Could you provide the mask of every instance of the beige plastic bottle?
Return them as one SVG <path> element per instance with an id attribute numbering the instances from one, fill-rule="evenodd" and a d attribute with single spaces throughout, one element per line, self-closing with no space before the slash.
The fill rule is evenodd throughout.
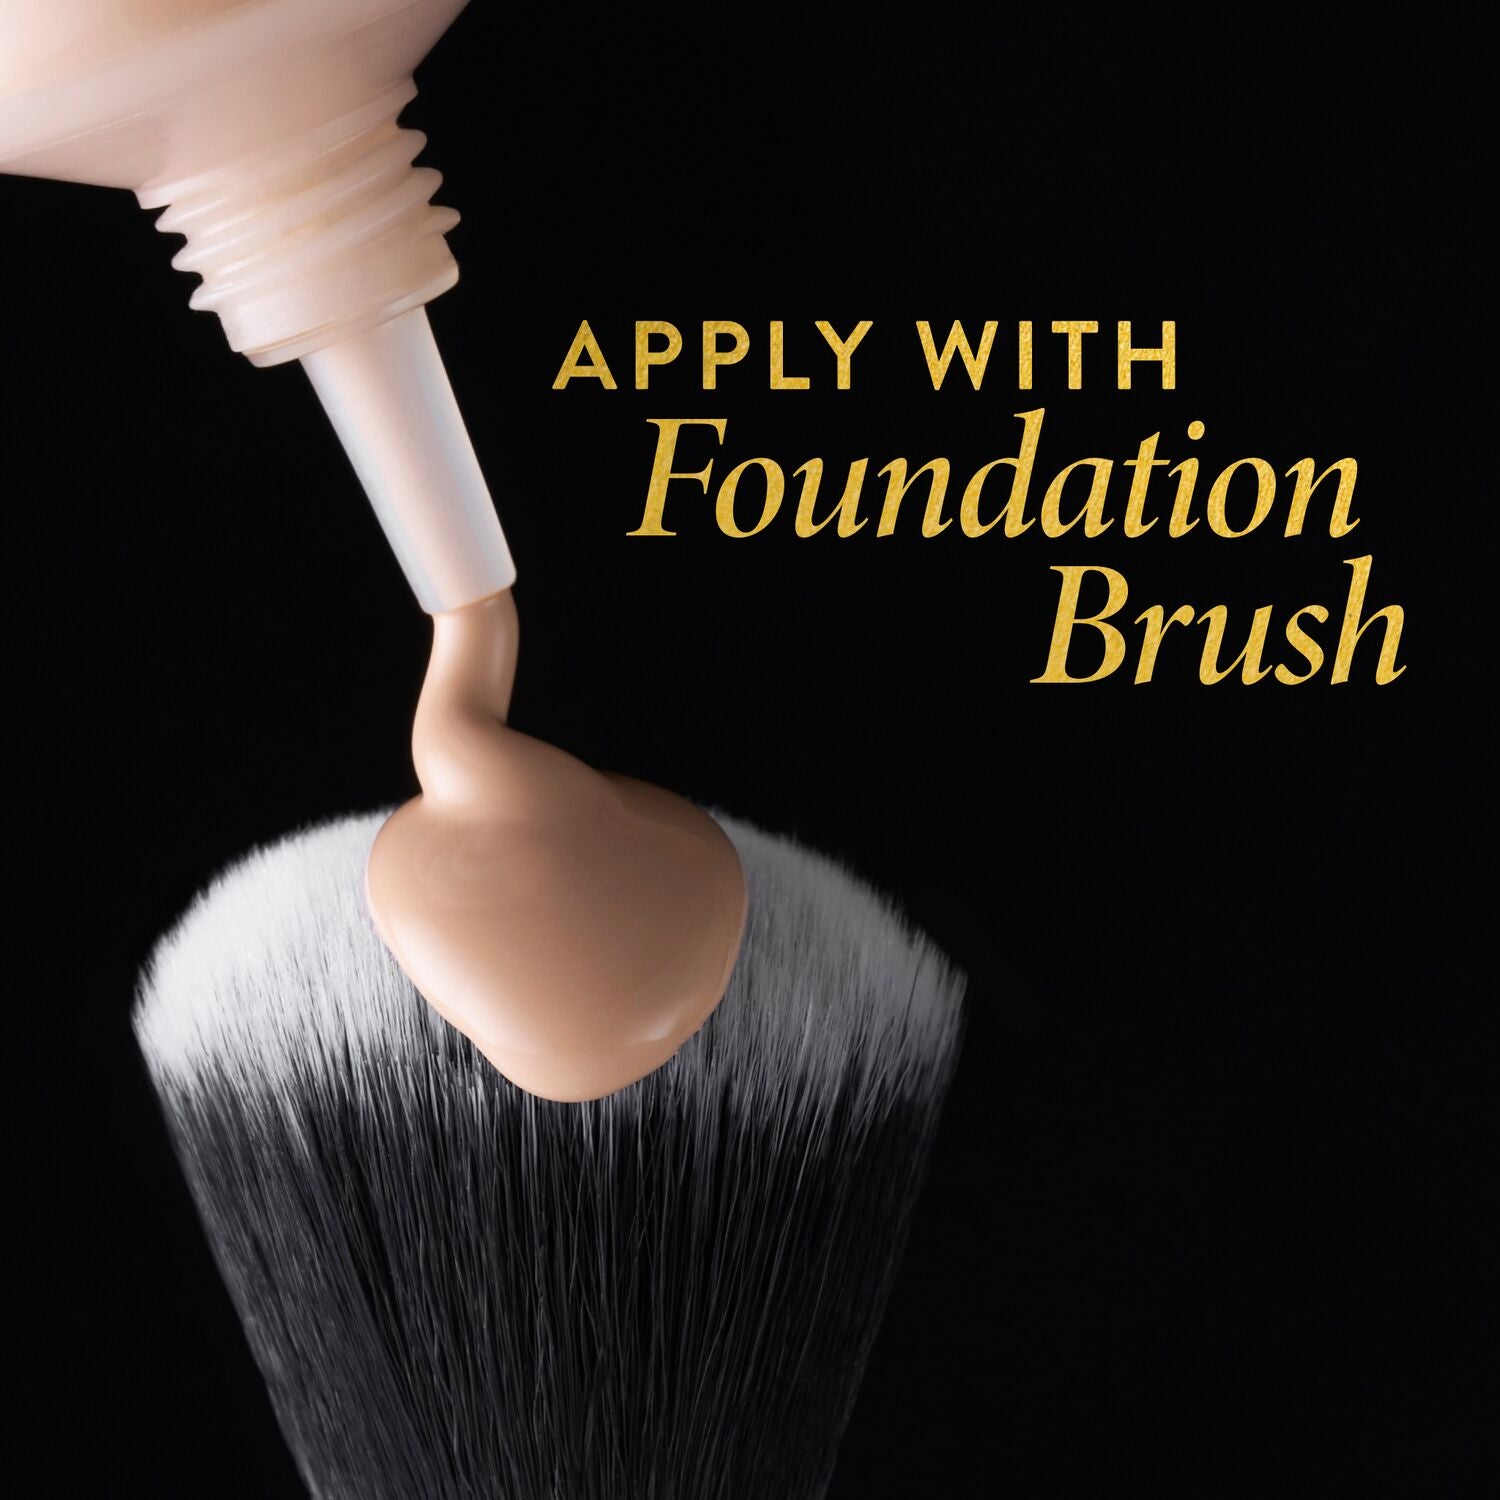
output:
<path id="1" fill-rule="evenodd" d="M 0 11 L 0 170 L 130 189 L 147 209 L 163 209 L 157 227 L 187 237 L 173 264 L 203 277 L 191 305 L 218 314 L 231 346 L 260 366 L 302 359 L 345 444 L 424 610 L 458 608 L 513 583 L 515 569 L 421 308 L 456 282 L 458 269 L 444 238 L 458 216 L 430 203 L 440 174 L 411 165 L 425 139 L 396 121 L 416 92 L 412 71 L 464 6 L 464 0 L 6 0 Z"/>
<path id="2" fill-rule="evenodd" d="M 722 998 L 744 926 L 745 877 L 729 840 L 707 815 L 662 790 L 599 774 L 505 726 L 517 646 L 512 560 L 423 310 L 458 278 L 444 235 L 457 216 L 430 203 L 440 176 L 412 164 L 425 139 L 396 121 L 416 91 L 411 74 L 467 0 L 5 0 L 0 7 L 0 171 L 126 188 L 188 242 L 173 263 L 203 277 L 192 304 L 218 314 L 231 346 L 260 366 L 300 359 L 334 424 L 422 607 L 435 616 L 434 654 L 415 729 L 414 750 L 424 794 L 396 813 L 375 842 L 367 884 L 376 925 L 425 997 L 521 1087 L 573 1101 L 608 1094 L 660 1066 Z"/>

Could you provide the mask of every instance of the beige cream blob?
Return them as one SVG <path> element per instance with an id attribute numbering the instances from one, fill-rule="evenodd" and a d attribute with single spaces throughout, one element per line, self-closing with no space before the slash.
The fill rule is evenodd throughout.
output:
<path id="1" fill-rule="evenodd" d="M 380 935 L 426 1000 L 518 1086 L 546 1098 L 573 1101 L 602 1097 L 652 1072 L 701 1026 L 723 996 L 740 944 L 747 904 L 745 878 L 733 844 L 710 817 L 677 795 L 632 779 L 598 773 L 567 754 L 505 725 L 519 648 L 516 608 L 509 590 L 434 617 L 433 653 L 414 722 L 413 755 L 422 792 L 385 822 L 372 848 L 367 869 L 368 901 Z"/>

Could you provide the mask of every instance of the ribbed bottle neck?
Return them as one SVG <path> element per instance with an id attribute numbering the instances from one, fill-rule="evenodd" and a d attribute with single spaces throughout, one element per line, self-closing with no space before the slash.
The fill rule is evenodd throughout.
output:
<path id="1" fill-rule="evenodd" d="M 322 349 L 425 303 L 454 285 L 459 271 L 443 237 L 458 221 L 456 212 L 430 203 L 442 179 L 435 170 L 412 166 L 426 142 L 421 132 L 400 128 L 396 119 L 417 90 L 409 78 L 362 105 L 270 146 L 188 179 L 152 185 L 137 193 L 145 208 L 165 206 L 156 227 L 187 238 L 173 265 L 203 277 L 191 306 L 218 314 L 231 346 L 259 365 L 279 364 Z"/>

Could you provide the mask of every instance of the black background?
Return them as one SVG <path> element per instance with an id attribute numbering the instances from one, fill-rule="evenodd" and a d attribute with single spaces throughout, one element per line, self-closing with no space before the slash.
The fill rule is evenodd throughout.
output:
<path id="1" fill-rule="evenodd" d="M 1487 854 L 1474 738 L 1490 683 L 1478 615 L 1492 474 L 1474 426 L 1483 352 L 1469 223 L 1474 186 L 1462 33 L 1322 35 L 1266 17 L 1177 30 L 1059 19 L 967 29 L 870 13 L 814 34 L 804 21 L 554 17 L 522 29 L 481 5 L 434 52 L 407 120 L 430 133 L 464 279 L 430 311 L 517 556 L 526 643 L 513 720 L 599 765 L 648 777 L 835 853 L 901 900 L 972 975 L 968 1043 L 903 1273 L 843 1450 L 835 1496 L 1094 1495 L 1141 1483 L 1159 1496 L 1480 1492 L 1492 1337 L 1482 1326 L 1480 1095 L 1494 1082 L 1476 959 L 1481 906 L 1467 856 Z M 266 1399 L 202 1241 L 126 1025 L 136 974 L 153 941 L 213 871 L 260 840 L 412 791 L 405 743 L 427 632 L 302 375 L 233 358 L 128 194 L 4 180 L 0 255 L 11 777 L 11 1065 L 22 1263 L 7 1324 L 27 1393 L 14 1438 L 26 1495 L 278 1496 L 298 1493 Z M 1037 485 L 1075 457 L 1129 457 L 1152 430 L 1175 463 L 1196 417 L 1207 479 L 1234 457 L 1359 459 L 1353 536 L 1281 539 L 1278 517 L 1252 538 L 1024 539 L 861 535 L 793 540 L 789 515 L 752 541 L 728 541 L 691 485 L 672 489 L 669 542 L 626 538 L 640 516 L 658 416 L 726 416 L 718 473 L 750 455 L 845 465 L 948 455 L 958 479 L 1016 446 L 1015 411 L 1047 407 Z M 1132 606 L 1228 603 L 1233 647 L 1257 605 L 1343 607 L 1347 556 L 1374 554 L 1370 603 L 1405 606 L 1401 680 L 1376 688 L 1368 636 L 1348 685 L 1198 684 L 1196 631 L 1166 648 L 1151 686 L 1039 687 L 1061 563 L 1104 562 L 1126 573 Z M 1001 323 L 985 389 L 930 389 L 913 323 Z M 1165 317 L 1178 322 L 1178 389 L 1114 390 L 1110 332 L 1127 317 L 1144 343 Z M 675 321 L 687 350 L 644 394 L 629 389 L 635 319 Z M 581 317 L 602 340 L 622 389 L 549 388 Z M 693 355 L 702 318 L 744 322 L 752 353 L 704 393 Z M 875 322 L 840 394 L 814 319 Z M 1067 392 L 1053 318 L 1099 320 L 1080 392 Z M 788 370 L 814 378 L 810 393 L 767 392 L 766 324 L 785 320 Z M 1036 391 L 1018 397 L 1011 374 L 1016 319 L 1037 323 Z"/>

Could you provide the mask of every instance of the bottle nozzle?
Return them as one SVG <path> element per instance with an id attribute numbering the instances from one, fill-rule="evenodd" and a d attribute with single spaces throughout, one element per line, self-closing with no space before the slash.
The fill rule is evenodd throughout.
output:
<path id="1" fill-rule="evenodd" d="M 454 610 L 510 587 L 517 574 L 424 309 L 418 308 L 303 357 L 302 362 L 360 478 L 389 541 L 422 608 L 432 614 Z"/>

